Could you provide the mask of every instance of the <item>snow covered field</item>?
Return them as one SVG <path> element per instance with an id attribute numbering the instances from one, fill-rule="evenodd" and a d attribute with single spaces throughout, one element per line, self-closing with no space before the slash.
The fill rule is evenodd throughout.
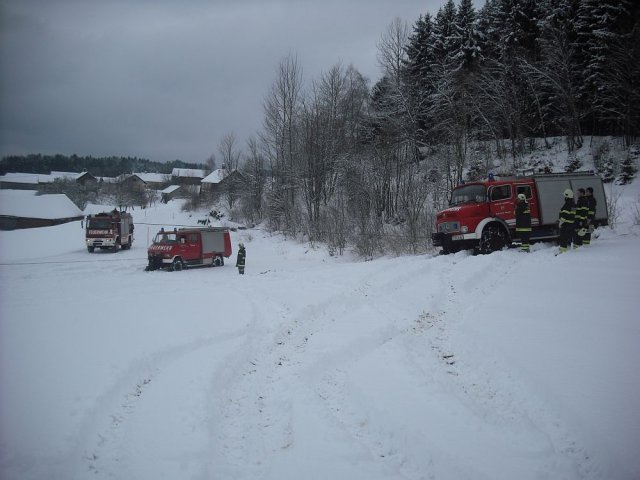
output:
<path id="1" fill-rule="evenodd" d="M 640 228 L 635 224 L 640 190 L 637 182 L 621 192 L 617 229 L 604 228 L 592 245 L 557 257 L 555 245 L 535 244 L 530 255 L 511 250 L 477 258 L 464 252 L 448 256 L 427 255 L 359 261 L 348 256 L 335 258 L 319 250 L 253 229 L 233 232 L 234 254 L 225 267 L 169 272 L 145 272 L 147 243 L 161 224 L 196 224 L 173 203 L 131 213 L 138 224 L 133 249 L 116 253 L 86 253 L 80 224 L 0 233 L 0 476 L 3 480 L 68 479 L 438 479 L 625 479 L 640 479 Z M 247 245 L 247 274 L 240 277 L 233 266 L 238 240 Z"/>

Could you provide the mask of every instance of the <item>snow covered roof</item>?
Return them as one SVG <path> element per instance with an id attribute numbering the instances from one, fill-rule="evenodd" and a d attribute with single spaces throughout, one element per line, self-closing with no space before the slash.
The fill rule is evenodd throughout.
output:
<path id="1" fill-rule="evenodd" d="M 43 174 L 17 173 L 7 173 L 4 175 L 0 176 L 0 181 L 16 183 L 33 184 L 48 182 L 49 175 Z"/>
<path id="2" fill-rule="evenodd" d="M 168 176 L 167 174 L 142 172 L 140 173 L 134 173 L 131 175 L 135 175 L 143 181 L 147 183 L 162 183 L 167 181 Z"/>
<path id="3" fill-rule="evenodd" d="M 194 169 L 190 169 L 174 168 L 172 171 L 172 176 L 177 177 L 184 177 L 203 178 L 207 176 L 206 170 Z"/>
<path id="4" fill-rule="evenodd" d="M 216 169 L 211 173 L 204 178 L 202 179 L 202 183 L 211 183 L 216 184 L 223 180 L 226 176 L 224 170 L 222 169 Z"/>
<path id="5" fill-rule="evenodd" d="M 50 183 L 57 179 L 68 180 L 76 180 L 89 173 L 85 172 L 78 173 L 76 172 L 67 172 L 53 171 L 49 174 L 18 173 L 8 173 L 0 177 L 0 181 L 29 184 Z"/>
<path id="6" fill-rule="evenodd" d="M 97 177 L 98 182 L 99 181 L 103 181 L 105 183 L 117 183 L 118 179 L 117 177 Z"/>
<path id="7" fill-rule="evenodd" d="M 49 176 L 51 180 L 49 181 L 52 181 L 56 179 L 61 179 L 76 180 L 88 172 L 80 172 L 82 173 L 73 172 L 51 171 Z"/>
<path id="8" fill-rule="evenodd" d="M 81 210 L 64 194 L 36 195 L 36 191 L 24 190 L 0 190 L 0 215 L 27 218 L 53 219 L 79 217 L 83 215 Z"/>
<path id="9" fill-rule="evenodd" d="M 161 191 L 161 193 L 168 194 L 173 192 L 180 188 L 180 185 L 170 185 Z"/>

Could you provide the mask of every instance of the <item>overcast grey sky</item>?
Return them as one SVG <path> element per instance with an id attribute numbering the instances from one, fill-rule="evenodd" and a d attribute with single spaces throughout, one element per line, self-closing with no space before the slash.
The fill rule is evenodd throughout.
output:
<path id="1" fill-rule="evenodd" d="M 0 0 L 0 156 L 32 153 L 104 156 L 134 156 L 161 161 L 179 159 L 190 162 L 204 162 L 215 151 L 222 136 L 234 131 L 243 149 L 245 140 L 261 128 L 263 100 L 275 78 L 277 65 L 290 53 L 296 54 L 306 83 L 339 62 L 346 66 L 352 64 L 373 83 L 381 77 L 376 58 L 378 40 L 396 16 L 412 25 L 421 13 L 436 13 L 445 0 L 41 0 Z"/>

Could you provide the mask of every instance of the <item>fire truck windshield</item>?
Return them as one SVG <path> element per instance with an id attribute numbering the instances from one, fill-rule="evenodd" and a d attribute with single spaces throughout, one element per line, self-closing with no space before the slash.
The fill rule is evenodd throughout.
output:
<path id="1" fill-rule="evenodd" d="M 486 189 L 485 185 L 473 184 L 471 185 L 464 185 L 453 190 L 450 203 L 450 206 L 471 202 L 476 202 L 478 203 L 486 201 Z"/>
<path id="2" fill-rule="evenodd" d="M 87 220 L 87 229 L 96 229 L 107 230 L 112 228 L 111 220 L 103 218 L 92 218 Z"/>
<path id="3" fill-rule="evenodd" d="M 172 232 L 159 232 L 156 236 L 153 242 L 157 244 L 162 243 L 173 243 L 177 242 L 177 237 L 176 233 Z"/>

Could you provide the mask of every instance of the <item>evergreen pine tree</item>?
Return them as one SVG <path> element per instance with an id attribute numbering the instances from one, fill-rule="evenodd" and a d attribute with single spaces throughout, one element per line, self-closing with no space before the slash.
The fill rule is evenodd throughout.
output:
<path id="1" fill-rule="evenodd" d="M 480 58 L 480 52 L 475 24 L 477 15 L 473 5 L 472 0 L 460 0 L 454 25 L 454 30 L 456 38 L 455 42 L 457 49 L 453 56 L 455 64 L 454 71 L 468 71 L 473 70 Z"/>
<path id="2" fill-rule="evenodd" d="M 599 173 L 602 178 L 604 183 L 611 183 L 615 178 L 615 166 L 613 161 L 609 157 L 603 164 L 601 169 Z"/>
<path id="3" fill-rule="evenodd" d="M 429 13 L 424 16 L 420 16 L 413 28 L 413 33 L 409 37 L 406 49 L 407 59 L 404 73 L 406 83 L 409 89 L 410 100 L 416 115 L 416 126 L 418 130 L 418 137 L 421 143 L 426 143 L 427 140 L 425 134 L 429 124 L 428 106 L 430 97 L 434 91 L 434 79 L 430 69 L 434 62 L 433 57 L 433 22 Z"/>
<path id="4" fill-rule="evenodd" d="M 625 185 L 631 183 L 635 177 L 637 170 L 631 155 L 627 155 L 621 166 L 621 172 L 618 178 L 618 184 Z"/>
<path id="5" fill-rule="evenodd" d="M 634 39 L 633 31 L 637 26 L 637 17 L 638 7 L 633 7 L 631 0 L 583 0 L 578 10 L 576 22 L 577 39 L 576 46 L 580 49 L 582 62 L 581 68 L 584 78 L 579 91 L 581 102 L 588 111 L 589 129 L 591 134 L 601 134 L 614 133 L 618 130 L 617 126 L 624 121 L 620 106 L 627 104 L 629 93 L 634 94 L 637 90 L 630 92 L 628 83 L 633 81 L 633 62 L 638 62 L 637 51 L 633 43 Z M 631 66 L 631 73 L 625 71 Z"/>
<path id="6" fill-rule="evenodd" d="M 456 12 L 456 7 L 453 0 L 448 0 L 444 7 L 441 7 L 437 13 L 434 25 L 434 39 L 433 48 L 434 58 L 430 70 L 442 77 L 446 76 L 450 71 L 454 69 L 454 55 L 459 49 L 459 38 L 456 34 L 455 28 Z"/>

